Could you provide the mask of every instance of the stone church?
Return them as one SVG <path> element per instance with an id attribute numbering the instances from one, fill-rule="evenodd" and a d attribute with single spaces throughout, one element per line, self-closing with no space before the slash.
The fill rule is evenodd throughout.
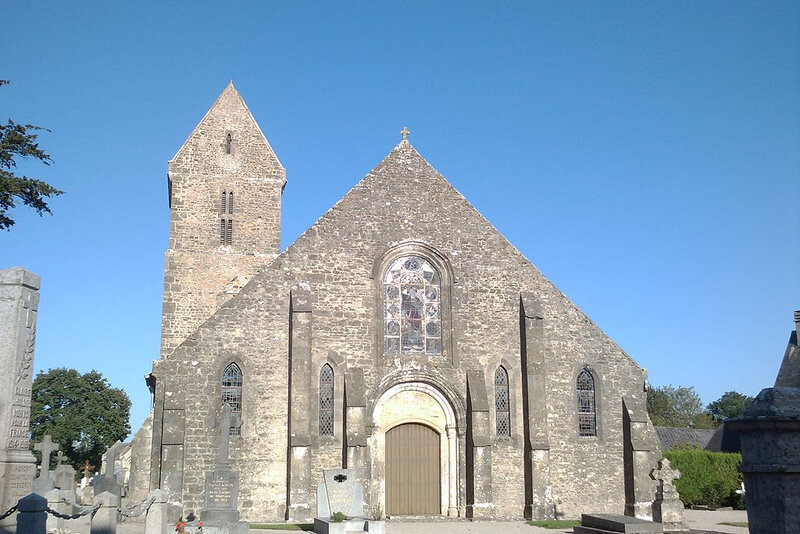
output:
<path id="1" fill-rule="evenodd" d="M 168 195 L 171 223 L 165 264 L 161 355 L 147 380 L 153 396 L 153 412 L 134 439 L 130 489 L 133 500 L 160 486 L 188 511 L 202 509 L 205 473 L 214 467 L 220 435 L 211 423 L 227 402 L 240 422 L 230 427 L 230 463 L 239 473 L 239 509 L 249 521 L 308 520 L 316 514 L 316 491 L 323 468 L 354 468 L 364 486 L 367 506 L 379 506 L 390 516 L 441 516 L 479 519 L 576 517 L 583 512 L 606 512 L 651 517 L 656 485 L 648 475 L 662 456 L 645 408 L 646 373 L 487 221 L 404 137 L 374 168 L 288 248 L 280 251 L 281 203 L 287 173 L 233 84 L 225 89 L 168 165 Z"/>

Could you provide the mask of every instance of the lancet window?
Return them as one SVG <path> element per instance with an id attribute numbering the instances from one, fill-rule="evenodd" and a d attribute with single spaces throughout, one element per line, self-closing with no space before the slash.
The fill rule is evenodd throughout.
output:
<path id="1" fill-rule="evenodd" d="M 496 415 L 496 433 L 498 437 L 510 437 L 511 433 L 510 416 L 509 376 L 504 366 L 499 366 L 496 371 L 495 376 L 495 393 Z"/>
<path id="2" fill-rule="evenodd" d="M 596 410 L 595 387 L 594 377 L 587 369 L 583 369 L 578 375 L 576 382 L 578 409 L 578 422 L 579 436 L 596 436 Z"/>
<path id="3" fill-rule="evenodd" d="M 384 349 L 387 354 L 412 354 L 416 353 L 431 354 L 441 354 L 442 348 L 441 297 L 441 278 L 439 272 L 427 261 L 418 257 L 412 256 L 398 259 L 388 268 L 384 280 Z"/>
<path id="4" fill-rule="evenodd" d="M 220 245 L 224 246 L 228 246 L 232 245 L 233 225 L 233 220 L 231 216 L 233 213 L 233 203 L 234 199 L 232 191 L 221 190 L 220 209 L 219 233 Z"/>
<path id="5" fill-rule="evenodd" d="M 241 414 L 242 410 L 242 372 L 237 364 L 231 363 L 224 370 L 221 383 L 222 399 L 222 403 L 230 404 L 231 414 Z M 240 425 L 230 427 L 230 435 L 240 435 Z"/>
<path id="6" fill-rule="evenodd" d="M 321 369 L 319 379 L 319 436 L 334 436 L 334 377 L 333 370 L 330 365 L 326 363 Z"/>

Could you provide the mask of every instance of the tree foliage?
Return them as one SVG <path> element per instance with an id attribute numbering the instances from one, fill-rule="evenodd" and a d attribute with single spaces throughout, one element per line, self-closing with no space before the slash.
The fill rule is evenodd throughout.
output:
<path id="1" fill-rule="evenodd" d="M 669 386 L 651 387 L 647 393 L 647 407 L 652 423 L 657 426 L 676 427 L 692 427 L 707 428 L 710 424 L 708 416 L 704 411 L 700 396 L 695 392 L 693 387 L 677 387 Z"/>
<path id="2" fill-rule="evenodd" d="M 741 417 L 748 406 L 753 402 L 754 398 L 735 391 L 727 391 L 719 399 L 709 404 L 707 408 L 712 417 L 719 422 L 729 418 Z"/>
<path id="3" fill-rule="evenodd" d="M 36 210 L 40 217 L 44 212 L 52 213 L 45 199 L 62 194 L 63 192 L 39 179 L 16 175 L 12 170 L 16 168 L 18 158 L 32 158 L 48 165 L 53 161 L 46 152 L 39 148 L 37 140 L 37 132 L 46 129 L 32 124 L 19 124 L 9 118 L 6 124 L 0 124 L 0 229 L 10 229 L 16 222 L 7 215 L 8 210 L 15 207 L 17 200 Z M 0 86 L 8 84 L 8 80 L 0 80 Z"/>
<path id="4" fill-rule="evenodd" d="M 46 434 L 51 434 L 53 441 L 58 442 L 69 463 L 79 471 L 87 459 L 91 465 L 99 466 L 102 455 L 109 446 L 127 437 L 130 431 L 129 416 L 131 401 L 122 389 L 113 388 L 101 374 L 93 370 L 82 375 L 74 369 L 56 368 L 38 374 L 32 383 L 31 431 L 34 442 L 38 442 Z"/>

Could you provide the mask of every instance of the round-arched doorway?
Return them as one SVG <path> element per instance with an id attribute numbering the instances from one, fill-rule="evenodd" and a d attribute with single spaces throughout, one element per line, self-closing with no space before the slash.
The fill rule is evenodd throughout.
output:
<path id="1" fill-rule="evenodd" d="M 375 431 L 368 440 L 372 478 L 371 485 L 373 493 L 380 498 L 386 515 L 458 515 L 458 469 L 458 443 L 454 410 L 449 401 L 439 389 L 429 384 L 420 382 L 409 382 L 395 385 L 383 393 L 376 403 L 373 412 Z"/>

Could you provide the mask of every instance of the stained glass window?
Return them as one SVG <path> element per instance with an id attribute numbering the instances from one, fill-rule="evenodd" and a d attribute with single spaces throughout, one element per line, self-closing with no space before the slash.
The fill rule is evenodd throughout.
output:
<path id="1" fill-rule="evenodd" d="M 579 436 L 596 436 L 596 414 L 594 378 L 588 370 L 584 369 L 579 374 L 576 381 L 576 385 L 578 406 L 578 414 Z"/>
<path id="2" fill-rule="evenodd" d="M 509 389 L 509 379 L 508 374 L 504 367 L 501 366 L 497 368 L 495 375 L 495 391 L 496 413 L 496 432 L 498 437 L 510 437 L 511 433 L 510 428 L 510 412 Z"/>
<path id="3" fill-rule="evenodd" d="M 333 370 L 329 364 L 325 364 L 320 371 L 319 384 L 319 435 L 324 436 L 334 436 L 334 393 Z"/>
<path id="4" fill-rule="evenodd" d="M 242 372 L 238 365 L 231 363 L 224 370 L 221 383 L 222 387 L 222 403 L 230 404 L 231 414 L 241 414 L 242 410 Z M 240 425 L 230 427 L 230 435 L 240 435 Z"/>
<path id="5" fill-rule="evenodd" d="M 384 278 L 385 328 L 384 332 L 385 352 L 391 354 L 411 354 L 415 353 L 442 354 L 441 297 L 441 280 L 438 271 L 427 261 L 418 257 L 404 257 L 397 260 L 389 267 Z"/>

